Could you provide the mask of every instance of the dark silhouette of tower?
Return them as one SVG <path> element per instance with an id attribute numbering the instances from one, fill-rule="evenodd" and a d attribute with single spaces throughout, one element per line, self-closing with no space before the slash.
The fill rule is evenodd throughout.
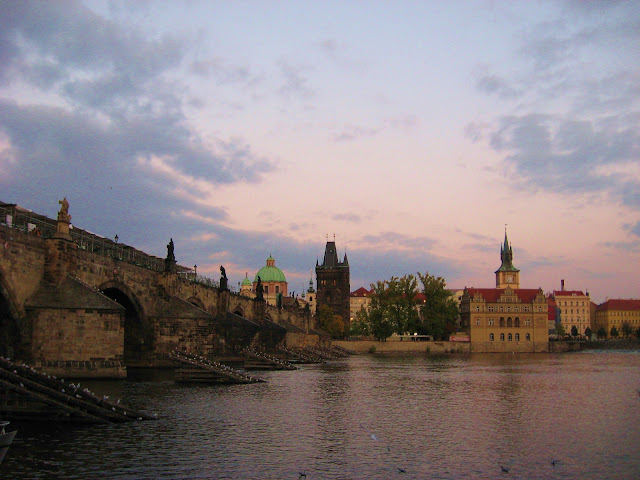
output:
<path id="1" fill-rule="evenodd" d="M 339 262 L 336 249 L 335 238 L 334 241 L 327 241 L 323 261 L 321 265 L 317 261 L 316 268 L 316 283 L 317 291 L 316 296 L 317 302 L 316 311 L 322 305 L 327 305 L 333 310 L 334 314 L 340 315 L 347 328 L 350 326 L 350 274 L 348 261 L 346 251 L 342 262 Z"/>

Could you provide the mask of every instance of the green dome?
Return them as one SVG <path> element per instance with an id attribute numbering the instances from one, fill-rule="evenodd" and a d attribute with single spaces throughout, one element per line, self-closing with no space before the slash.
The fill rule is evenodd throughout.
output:
<path id="1" fill-rule="evenodd" d="M 266 266 L 261 268 L 256 275 L 253 282 L 257 282 L 259 276 L 263 283 L 266 282 L 282 282 L 286 283 L 286 278 L 283 272 L 279 268 L 275 266 L 275 260 L 270 256 L 269 256 L 266 263 Z"/>
<path id="2" fill-rule="evenodd" d="M 248 279 L 248 276 L 245 276 L 245 279 L 242 280 L 241 286 L 252 286 L 252 284 L 251 280 Z"/>

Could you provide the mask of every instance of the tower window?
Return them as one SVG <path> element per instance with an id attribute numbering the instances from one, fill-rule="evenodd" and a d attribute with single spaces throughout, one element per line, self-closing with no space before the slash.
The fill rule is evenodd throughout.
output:
<path id="1" fill-rule="evenodd" d="M 505 336 L 504 333 L 501 333 L 500 336 L 500 341 L 504 341 L 505 340 Z"/>
<path id="2" fill-rule="evenodd" d="M 489 334 L 489 339 L 490 341 L 494 341 L 494 334 L 492 333 Z"/>

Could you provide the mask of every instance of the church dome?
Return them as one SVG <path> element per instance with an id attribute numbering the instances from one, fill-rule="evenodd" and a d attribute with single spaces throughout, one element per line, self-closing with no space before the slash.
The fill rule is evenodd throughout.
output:
<path id="1" fill-rule="evenodd" d="M 286 283 L 286 278 L 283 272 L 279 268 L 275 266 L 275 261 L 271 255 L 267 258 L 266 266 L 261 268 L 258 272 L 255 277 L 254 282 L 257 282 L 259 276 L 263 283 L 266 282 L 282 282 Z"/>
<path id="2" fill-rule="evenodd" d="M 252 286 L 252 282 L 248 279 L 248 274 L 246 274 L 245 279 L 242 280 L 241 286 L 247 286 L 251 287 Z"/>

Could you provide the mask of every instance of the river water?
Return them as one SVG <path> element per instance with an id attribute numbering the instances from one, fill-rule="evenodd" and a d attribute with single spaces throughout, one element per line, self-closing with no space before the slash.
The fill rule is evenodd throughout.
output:
<path id="1" fill-rule="evenodd" d="M 268 383 L 236 386 L 181 386 L 162 375 L 137 381 L 86 382 L 95 393 L 119 396 L 124 404 L 157 412 L 160 420 L 103 426 L 18 424 L 19 433 L 0 468 L 1 479 L 299 479 L 304 472 L 307 479 L 488 479 L 492 478 L 555 479 L 640 479 L 640 352 L 587 351 L 564 354 L 478 354 L 459 356 L 357 356 L 325 364 L 302 366 L 300 370 L 261 373 Z"/>

